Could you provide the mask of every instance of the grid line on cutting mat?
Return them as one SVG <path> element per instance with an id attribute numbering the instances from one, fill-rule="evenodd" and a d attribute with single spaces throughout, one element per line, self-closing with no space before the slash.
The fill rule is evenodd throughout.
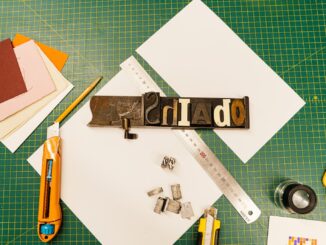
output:
<path id="1" fill-rule="evenodd" d="M 219 216 L 222 221 L 221 244 L 233 245 L 237 244 L 258 245 L 265 244 L 267 239 L 268 217 L 272 215 L 289 216 L 273 205 L 273 189 L 284 178 L 289 177 L 312 186 L 320 198 L 318 207 L 313 213 L 302 217 L 326 221 L 325 189 L 321 185 L 320 181 L 326 160 L 326 138 L 325 77 L 326 73 L 325 56 L 325 4 L 321 1 L 256 1 L 224 0 L 220 1 L 208 0 L 205 3 L 212 9 L 269 65 L 307 102 L 304 108 L 286 125 L 244 166 L 234 154 L 213 132 L 198 130 L 205 141 L 225 165 L 262 210 L 262 217 L 254 224 L 246 225 L 223 196 L 215 205 L 219 210 Z M 12 37 L 18 32 L 67 52 L 70 56 L 62 73 L 74 84 L 75 88 L 38 128 L 15 154 L 11 154 L 2 144 L 0 148 L 0 244 L 41 244 L 36 233 L 39 182 L 39 177 L 26 160 L 42 143 L 46 137 L 46 128 L 78 95 L 100 72 L 104 77 L 104 81 L 109 80 L 119 69 L 119 64 L 132 54 L 141 60 L 133 51 L 189 2 L 184 0 L 135 1 L 119 0 L 79 0 L 58 1 L 44 0 L 24 0 L 20 1 L 2 0 L 0 4 L 0 39 Z M 63 203 L 64 220 L 63 227 L 53 243 L 64 244 L 97 244 L 99 243 Z M 197 224 L 180 238 L 177 244 L 196 244 Z M 144 66 L 158 83 L 167 95 L 175 95 L 174 91 L 143 61 Z M 103 86 L 103 81 L 92 95 Z"/>

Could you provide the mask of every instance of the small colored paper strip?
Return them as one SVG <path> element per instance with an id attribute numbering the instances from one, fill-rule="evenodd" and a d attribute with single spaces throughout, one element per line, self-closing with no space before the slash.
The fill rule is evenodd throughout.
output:
<path id="1" fill-rule="evenodd" d="M 312 239 L 308 238 L 298 237 L 290 236 L 288 241 L 288 245 L 317 245 L 317 239 Z"/>
<path id="2" fill-rule="evenodd" d="M 55 49 L 51 47 L 45 45 L 39 42 L 36 42 L 36 43 L 51 61 L 56 67 L 60 72 L 63 68 L 68 58 L 68 55 L 65 53 L 61 51 Z M 17 33 L 14 38 L 12 42 L 13 46 L 15 47 L 27 42 L 28 41 L 32 39 L 21 34 Z"/>

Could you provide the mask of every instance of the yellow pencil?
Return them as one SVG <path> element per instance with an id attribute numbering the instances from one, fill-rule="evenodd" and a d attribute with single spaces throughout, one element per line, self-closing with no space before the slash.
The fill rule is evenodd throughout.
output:
<path id="1" fill-rule="evenodd" d="M 60 123 L 75 107 L 91 92 L 96 85 L 100 82 L 103 77 L 101 76 L 97 78 L 89 85 L 89 87 L 85 89 L 75 101 L 55 120 L 55 123 Z"/>

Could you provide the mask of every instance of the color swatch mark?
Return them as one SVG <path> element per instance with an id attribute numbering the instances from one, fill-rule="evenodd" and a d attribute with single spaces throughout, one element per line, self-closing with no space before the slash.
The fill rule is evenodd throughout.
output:
<path id="1" fill-rule="evenodd" d="M 306 238 L 300 237 L 289 236 L 288 245 L 317 245 L 317 239 Z"/>

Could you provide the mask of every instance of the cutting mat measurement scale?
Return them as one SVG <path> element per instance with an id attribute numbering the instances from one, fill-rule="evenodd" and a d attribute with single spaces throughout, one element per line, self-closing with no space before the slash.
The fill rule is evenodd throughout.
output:
<path id="1" fill-rule="evenodd" d="M 178 137 L 184 142 L 187 149 L 198 162 L 219 188 L 225 196 L 245 221 L 249 224 L 257 220 L 261 213 L 260 209 L 255 204 L 233 177 L 219 160 L 200 137 L 194 130 L 173 130 L 177 137 Z M 138 84 L 142 93 L 153 91 L 156 92 L 160 92 L 161 96 L 165 96 L 161 89 L 156 84 L 153 80 L 133 56 L 121 64 L 121 68 L 130 74 L 132 77 Z"/>

